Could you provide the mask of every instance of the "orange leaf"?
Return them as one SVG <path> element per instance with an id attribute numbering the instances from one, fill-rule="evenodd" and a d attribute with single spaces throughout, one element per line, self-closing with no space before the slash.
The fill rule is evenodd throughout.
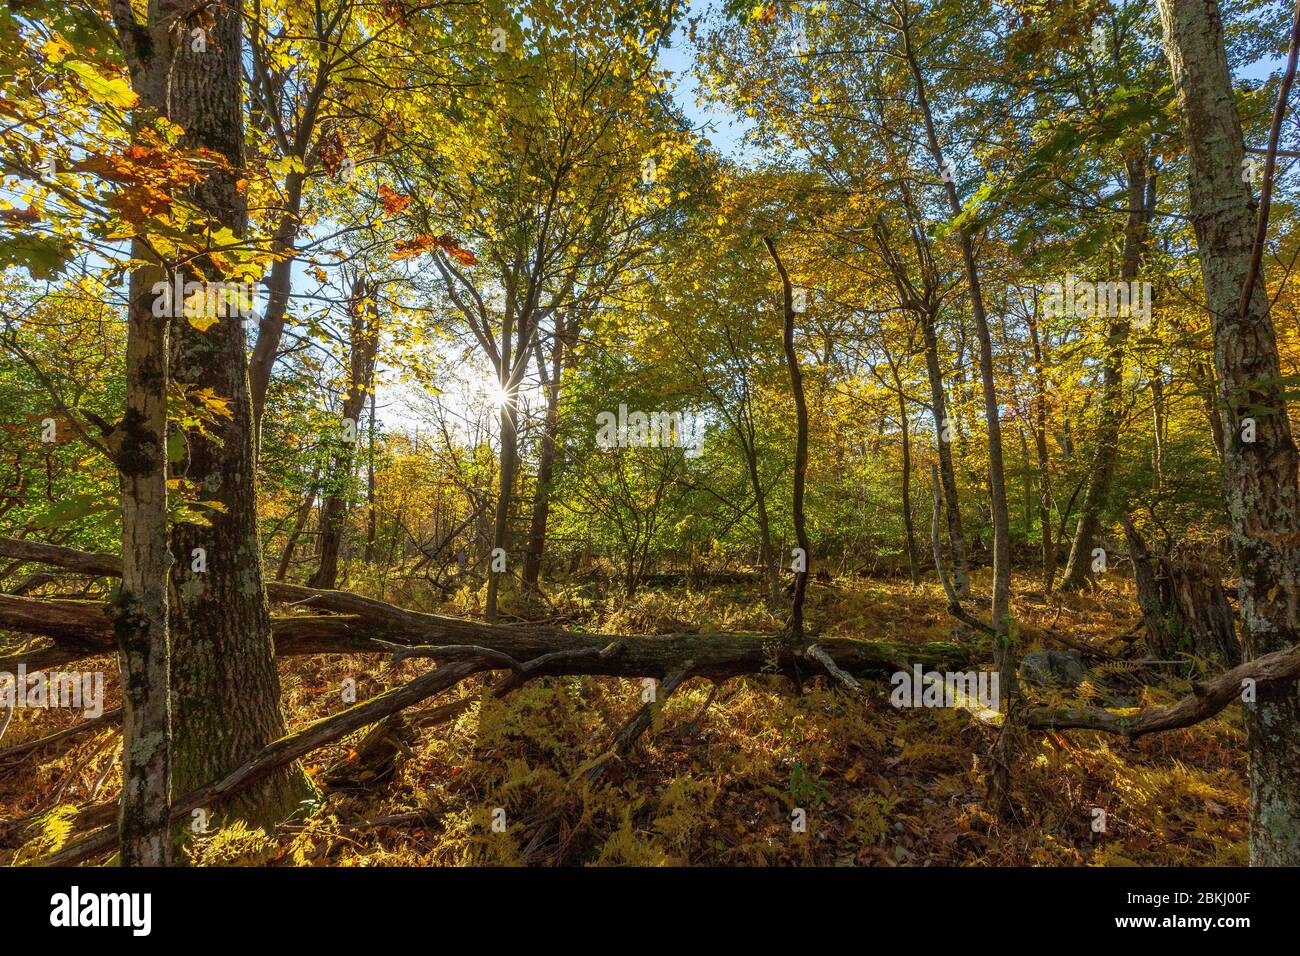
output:
<path id="1" fill-rule="evenodd" d="M 394 216 L 402 212 L 411 202 L 411 197 L 397 193 L 382 183 L 379 188 L 379 195 L 383 209 L 389 216 Z"/>

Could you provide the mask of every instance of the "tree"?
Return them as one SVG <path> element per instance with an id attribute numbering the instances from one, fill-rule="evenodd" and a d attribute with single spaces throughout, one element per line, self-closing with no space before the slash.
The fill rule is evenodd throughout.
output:
<path id="1" fill-rule="evenodd" d="M 1290 609 L 1300 597 L 1300 491 L 1297 487 L 1298 456 L 1291 429 L 1274 327 L 1259 261 L 1252 258 L 1256 243 L 1251 193 L 1243 179 L 1244 142 L 1224 46 L 1222 20 L 1216 0 L 1160 0 L 1160 11 L 1188 156 L 1191 218 L 1196 231 L 1202 278 L 1213 332 L 1224 440 L 1224 490 L 1239 575 L 1238 592 L 1246 658 L 1255 658 L 1296 644 L 1298 631 Z M 1251 858 L 1253 865 L 1297 865 L 1300 861 L 1300 701 L 1293 681 L 1258 689 L 1258 699 L 1247 711 L 1251 785 Z M 1288 70 L 1294 75 L 1300 16 L 1298 7 Z"/>
<path id="2" fill-rule="evenodd" d="M 208 508 L 206 517 L 187 515 L 173 522 L 170 619 L 173 726 L 173 786 L 185 790 L 212 781 L 285 732 L 265 594 L 257 518 L 254 440 L 243 323 L 234 314 L 218 317 L 173 305 L 169 347 L 171 387 L 183 397 L 200 426 L 175 437 L 179 451 L 171 475 Z M 166 65 L 168 118 L 184 131 L 182 143 L 220 159 L 193 192 L 194 203 L 207 219 L 206 251 L 184 264 L 209 287 L 245 276 L 248 250 L 241 240 L 248 212 L 237 181 L 243 166 L 242 4 L 234 1 L 223 6 L 192 40 L 174 47 Z M 300 768 L 293 764 L 243 794 L 227 811 L 255 823 L 274 824 L 293 812 L 313 788 Z M 174 29 L 179 10 L 169 13 L 167 29 Z"/>
<path id="3" fill-rule="evenodd" d="M 320 512 L 319 550 L 320 557 L 317 569 L 308 582 L 309 587 L 333 590 L 337 581 L 339 555 L 347 506 L 347 493 L 353 477 L 353 449 L 360 433 L 360 416 L 368 395 L 373 395 L 375 365 L 379 333 L 376 316 L 376 285 L 366 275 L 357 275 L 353 282 L 347 309 L 350 321 L 348 341 L 348 375 L 339 421 L 339 438 L 325 481 L 327 489 Z"/>

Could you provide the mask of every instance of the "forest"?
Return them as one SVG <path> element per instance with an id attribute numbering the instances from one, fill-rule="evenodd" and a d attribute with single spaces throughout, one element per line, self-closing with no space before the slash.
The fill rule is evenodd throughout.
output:
<path id="1" fill-rule="evenodd" d="M 1300 489 L 1292 407 L 1300 382 L 1299 126 L 1289 107 L 1300 48 L 1300 4 L 1235 0 L 9 0 L 0 9 L 0 857 L 4 867 L 1271 867 L 1300 865 Z"/>

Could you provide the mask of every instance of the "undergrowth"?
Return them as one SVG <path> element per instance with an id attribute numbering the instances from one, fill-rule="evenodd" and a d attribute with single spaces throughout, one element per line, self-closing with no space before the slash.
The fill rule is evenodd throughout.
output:
<path id="1" fill-rule="evenodd" d="M 483 694 L 491 678 L 473 678 L 454 693 L 474 695 L 474 705 L 452 722 L 425 730 L 388 780 L 361 791 L 330 792 L 308 817 L 269 833 L 233 824 L 189 836 L 185 855 L 198 865 L 514 865 L 529 861 L 528 840 L 542 821 L 555 822 L 544 859 L 591 865 L 1245 865 L 1248 791 L 1239 706 L 1193 728 L 1158 734 L 1133 742 L 1081 730 L 1025 736 L 1014 773 L 1017 818 L 997 821 L 984 812 L 982 794 L 993 732 L 961 711 L 890 708 L 886 683 L 869 683 L 859 699 L 816 679 L 800 695 L 778 677 L 754 676 L 713 688 L 707 681 L 689 681 L 656 712 L 654 724 L 624 761 L 615 761 L 599 784 L 584 784 L 582 772 L 643 703 L 641 681 L 574 677 L 535 681 L 502 700 Z M 113 800 L 118 789 L 117 730 L 107 727 L 0 768 L 1 863 L 22 863 L 58 847 L 73 834 L 76 808 Z M 551 593 L 552 609 L 570 625 L 609 633 L 772 632 L 782 619 L 744 589 L 645 591 L 630 601 L 588 595 L 577 584 Z M 809 592 L 809 624 L 826 636 L 919 643 L 955 636 L 938 587 L 845 577 Z M 360 656 L 288 659 L 281 664 L 285 710 L 294 727 L 338 711 L 345 679 L 355 680 L 358 700 L 408 679 L 428 665 Z M 1125 632 L 1137 618 L 1131 594 L 1041 595 L 1025 580 L 1014 607 L 1022 649 L 1045 646 L 1044 627 L 1084 641 L 1102 641 Z M 82 719 L 66 713 L 18 711 L 3 745 L 43 736 Z M 315 776 L 355 755 L 359 735 L 311 755 L 307 771 Z M 1142 706 L 1170 701 L 1186 687 L 1177 683 L 1143 690 Z M 406 815 L 389 825 L 359 825 L 395 815 Z M 111 659 L 88 665 L 114 672 Z"/>

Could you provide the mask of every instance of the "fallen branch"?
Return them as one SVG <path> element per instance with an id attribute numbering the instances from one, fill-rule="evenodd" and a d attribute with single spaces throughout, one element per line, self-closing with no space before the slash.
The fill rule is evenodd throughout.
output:
<path id="1" fill-rule="evenodd" d="M 0 762 L 37 750 L 54 743 L 91 731 L 114 725 L 120 720 L 122 713 L 119 707 L 104 712 L 99 718 L 84 720 L 68 728 L 40 738 L 13 745 L 0 751 Z"/>
<path id="2" fill-rule="evenodd" d="M 329 717 L 315 722 L 264 747 L 259 753 L 218 782 L 193 791 L 173 802 L 169 817 L 173 821 L 182 819 L 199 807 L 230 795 L 252 785 L 277 769 L 351 733 L 401 711 L 443 691 L 475 673 L 499 666 L 498 662 L 479 658 L 452 663 L 420 676 L 407 683 Z M 116 840 L 115 828 L 107 827 L 41 861 L 40 865 L 72 865 L 111 850 Z M 521 683 L 559 660 L 590 659 L 598 660 L 617 656 L 623 648 L 615 643 L 593 651 L 559 652 L 543 656 L 523 664 L 511 676 Z"/>
<path id="3" fill-rule="evenodd" d="M 169 816 L 172 822 L 187 818 L 193 810 L 245 789 L 279 768 L 347 735 L 449 688 L 475 673 L 493 668 L 494 662 L 470 660 L 449 664 L 420 676 L 407 683 L 329 717 L 315 722 L 266 746 L 251 759 L 217 782 L 195 790 L 173 801 Z M 62 866 L 75 864 L 109 851 L 116 845 L 116 827 L 108 827 L 40 861 L 38 865 Z"/>
<path id="4" fill-rule="evenodd" d="M 617 733 L 606 750 L 577 773 L 574 778 L 589 786 L 599 781 L 616 759 L 620 759 L 628 753 L 636 742 L 652 724 L 656 709 L 662 709 L 668 699 L 691 674 L 692 662 L 688 661 L 665 678 L 656 689 L 655 701 L 645 703 Z M 563 797 L 559 796 L 550 802 L 531 836 L 521 852 L 521 858 L 526 861 L 534 860 L 557 834 L 561 827 L 560 813 Z M 558 855 L 563 855 L 565 847 L 561 847 Z M 567 843 L 571 841 L 574 834 L 570 833 Z"/>
<path id="5" fill-rule="evenodd" d="M 805 650 L 805 654 L 823 665 L 827 672 L 856 696 L 860 696 L 863 692 L 862 687 L 854 677 L 839 668 L 831 656 L 818 644 L 811 644 Z"/>
<path id="6" fill-rule="evenodd" d="M 614 760 L 625 756 L 640 737 L 651 725 L 656 708 L 662 709 L 668 698 L 689 678 L 693 662 L 687 661 L 683 666 L 666 677 L 656 689 L 655 700 L 644 704 L 616 735 L 607 750 L 593 763 L 584 770 L 582 775 L 588 783 L 594 783 L 602 777 Z"/>
<path id="7" fill-rule="evenodd" d="M 1293 681 L 1300 677 L 1300 645 L 1295 645 L 1243 664 L 1214 678 L 1194 684 L 1192 693 L 1172 705 L 1147 708 L 1136 714 L 1122 715 L 1097 707 L 1033 708 L 1027 713 L 1027 725 L 1033 729 L 1087 729 L 1117 734 L 1132 739 L 1151 733 L 1193 725 L 1211 717 L 1242 696 L 1243 681 L 1250 679 L 1259 684 L 1278 681 Z"/>

